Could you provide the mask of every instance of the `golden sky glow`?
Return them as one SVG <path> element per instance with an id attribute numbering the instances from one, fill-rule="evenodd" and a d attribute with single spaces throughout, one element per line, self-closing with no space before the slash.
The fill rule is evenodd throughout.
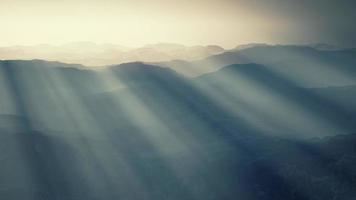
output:
<path id="1" fill-rule="evenodd" d="M 44 43 L 53 44 L 61 44 L 76 41 L 87 41 L 101 43 L 114 43 L 127 46 L 140 46 L 150 43 L 168 42 L 173 43 L 181 43 L 187 45 L 199 45 L 215 44 L 230 48 L 242 43 L 257 42 L 282 43 L 286 42 L 291 43 L 309 41 L 300 33 L 307 30 L 310 24 L 306 23 L 304 27 L 300 26 L 301 20 L 296 16 L 303 16 L 298 14 L 287 16 L 282 10 L 295 7 L 293 5 L 275 9 L 269 7 L 273 2 L 277 5 L 282 4 L 274 0 L 267 0 L 272 3 L 262 3 L 266 1 L 245 0 L 109 0 L 0 0 L 0 46 L 19 45 L 31 45 Z"/>
<path id="2" fill-rule="evenodd" d="M 236 2 L 206 1 L 176 1 L 164 0 L 142 1 L 88 1 L 76 0 L 72 1 L 32 0 L 21 1 L 17 0 L 0 0 L 0 16 L 1 32 L 0 45 L 29 45 L 45 43 L 54 44 L 59 44 L 76 41 L 88 41 L 102 43 L 115 43 L 128 46 L 140 46 L 148 43 L 169 42 L 182 43 L 187 45 L 206 44 L 219 44 L 230 48 L 240 43 L 266 41 L 271 41 L 270 32 L 265 31 L 276 28 L 274 23 L 266 23 L 266 19 L 254 13 Z"/>

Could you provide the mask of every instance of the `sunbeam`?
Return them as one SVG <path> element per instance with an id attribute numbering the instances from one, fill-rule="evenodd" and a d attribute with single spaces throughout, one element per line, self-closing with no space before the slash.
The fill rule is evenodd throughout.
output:
<path id="1" fill-rule="evenodd" d="M 356 195 L 356 52 L 354 17 L 356 4 L 350 0 L 330 1 L 311 0 L 301 3 L 294 0 L 268 0 L 264 1 L 238 0 L 205 0 L 187 1 L 183 0 L 121 1 L 82 1 L 0 0 L 1 35 L 0 40 L 0 200 L 263 200 L 354 200 Z"/>

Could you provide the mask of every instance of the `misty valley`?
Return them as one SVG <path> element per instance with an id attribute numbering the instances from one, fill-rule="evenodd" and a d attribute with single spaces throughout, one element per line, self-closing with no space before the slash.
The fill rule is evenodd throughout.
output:
<path id="1" fill-rule="evenodd" d="M 78 64 L 40 60 L 0 60 L 0 200 L 237 200 L 356 200 L 356 49 L 333 49 L 291 45 L 252 45 L 247 47 L 225 50 L 211 46 L 203 50 L 185 50 L 173 59 L 171 54 L 165 58 L 147 57 L 146 62 L 132 62 L 139 53 L 130 54 L 130 62 L 93 68 Z"/>

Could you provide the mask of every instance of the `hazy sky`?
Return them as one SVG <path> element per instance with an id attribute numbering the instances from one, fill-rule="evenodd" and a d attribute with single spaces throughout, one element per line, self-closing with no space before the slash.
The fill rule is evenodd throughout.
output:
<path id="1" fill-rule="evenodd" d="M 0 0 L 0 46 L 17 45 L 29 45 L 45 43 L 54 44 L 59 44 L 76 41 L 88 41 L 100 43 L 114 43 L 129 46 L 139 46 L 150 43 L 167 42 L 181 43 L 186 45 L 209 44 L 217 44 L 229 48 L 242 43 L 258 42 L 277 43 L 298 43 L 321 42 L 351 46 L 356 46 L 356 0 L 351 0 Z"/>

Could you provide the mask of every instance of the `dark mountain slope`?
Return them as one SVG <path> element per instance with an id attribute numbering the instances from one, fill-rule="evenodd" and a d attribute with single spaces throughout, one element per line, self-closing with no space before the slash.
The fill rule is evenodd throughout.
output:
<path id="1" fill-rule="evenodd" d="M 207 72 L 211 72 L 226 66 L 234 64 L 241 64 L 256 63 L 266 66 L 269 70 L 282 75 L 302 87 L 319 87 L 338 86 L 355 84 L 355 79 L 356 53 L 355 49 L 350 49 L 330 51 L 324 51 L 315 49 L 310 47 L 296 46 L 281 46 L 258 46 L 240 50 L 225 52 L 218 55 L 211 56 L 205 59 L 193 62 L 178 62 L 174 61 L 170 63 L 158 63 L 156 65 L 167 66 L 191 76 L 196 76 Z"/>
<path id="2" fill-rule="evenodd" d="M 226 100 L 233 102 L 230 104 L 236 106 L 236 112 L 239 112 L 239 106 L 248 110 L 244 112 L 253 113 L 258 117 L 262 117 L 268 127 L 264 127 L 264 130 L 268 130 L 272 124 L 277 124 L 276 128 L 279 124 L 286 127 L 279 129 L 271 129 L 273 133 L 280 132 L 283 136 L 287 132 L 292 132 L 300 130 L 300 132 L 295 135 L 306 136 L 325 126 L 331 125 L 328 130 L 322 131 L 325 133 L 330 131 L 330 134 L 337 132 L 352 132 L 354 128 L 355 113 L 350 109 L 317 93 L 312 90 L 300 87 L 279 74 L 269 70 L 269 68 L 258 64 L 243 64 L 228 66 L 218 71 L 195 78 L 194 81 L 209 91 L 220 91 L 221 94 L 228 94 L 230 97 Z M 307 127 L 314 127 L 308 130 L 299 125 L 303 124 Z"/>
<path id="3" fill-rule="evenodd" d="M 91 71 L 62 66 L 52 68 L 43 61 L 8 61 L 0 63 L 0 88 L 4 95 L 1 100 L 0 131 L 0 197 L 9 200 L 58 200 L 140 199 L 155 200 L 165 199 L 180 200 L 221 199 L 232 200 L 239 198 L 252 200 L 317 199 L 353 199 L 355 195 L 355 139 L 354 135 L 339 135 L 353 131 L 354 113 L 346 100 L 343 105 L 329 98 L 336 94 L 351 102 L 353 97 L 342 88 L 305 89 L 266 66 L 257 64 L 231 65 L 216 72 L 193 79 L 186 78 L 172 70 L 139 63 L 124 64 L 101 71 Z M 339 136 L 324 137 L 335 134 Z"/>

